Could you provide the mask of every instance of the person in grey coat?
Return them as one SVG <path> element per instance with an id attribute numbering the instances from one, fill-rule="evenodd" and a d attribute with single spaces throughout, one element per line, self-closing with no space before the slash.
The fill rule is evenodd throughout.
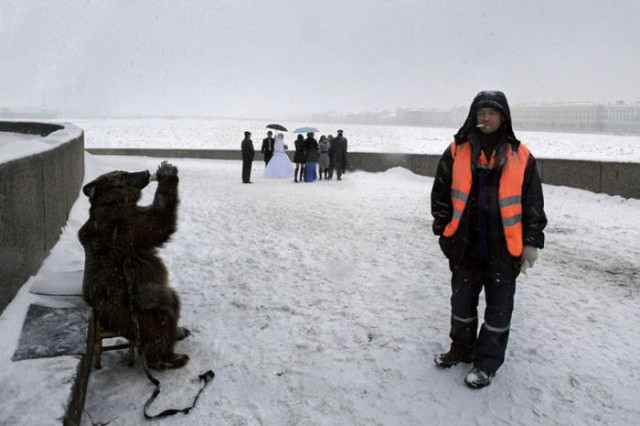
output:
<path id="1" fill-rule="evenodd" d="M 329 175 L 330 156 L 329 155 L 330 143 L 328 139 L 323 134 L 319 141 L 319 159 L 318 163 L 319 169 L 319 179 L 322 180 L 324 175 L 324 179 L 327 180 Z"/>

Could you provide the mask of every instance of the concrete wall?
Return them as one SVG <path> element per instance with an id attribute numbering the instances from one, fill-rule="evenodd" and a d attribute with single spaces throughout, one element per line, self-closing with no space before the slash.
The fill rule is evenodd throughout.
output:
<path id="1" fill-rule="evenodd" d="M 611 195 L 618 195 L 628 198 L 640 198 L 640 164 L 634 163 L 599 162 L 591 161 L 548 159 L 537 159 L 538 168 L 543 182 L 547 184 L 568 186 Z M 393 167 L 404 167 L 418 174 L 426 176 L 434 176 L 440 156 L 436 155 L 389 153 L 355 153 L 348 153 L 348 167 L 352 170 L 360 170 L 372 172 L 381 172 Z M 181 150 L 159 149 L 87 149 L 90 153 L 100 155 L 126 155 L 177 158 L 227 159 L 240 160 L 241 156 L 239 150 Z M 261 153 L 256 153 L 255 161 L 262 161 Z"/>
<path id="2" fill-rule="evenodd" d="M 87 152 L 96 155 L 116 155 L 141 156 L 167 158 L 184 158 L 207 159 L 238 160 L 242 159 L 241 154 L 239 150 L 214 150 L 192 149 L 155 149 L 133 148 L 129 149 L 119 148 L 88 148 Z M 262 153 L 256 152 L 255 160 L 262 160 Z"/>
<path id="3" fill-rule="evenodd" d="M 4 309 L 27 279 L 37 271 L 53 246 L 58 242 L 62 227 L 66 224 L 69 212 L 79 193 L 84 177 L 84 133 L 75 126 L 40 123 L 8 122 L 0 122 L 0 131 L 19 133 L 37 134 L 43 136 L 43 140 L 51 145 L 51 149 L 46 151 L 0 164 L 0 312 Z"/>
<path id="4" fill-rule="evenodd" d="M 538 165 L 542 180 L 545 184 L 560 185 L 583 189 L 598 193 L 605 193 L 611 195 L 618 195 L 628 198 L 640 198 L 640 164 L 634 163 L 603 162 L 589 161 L 579 161 L 552 159 L 538 159 Z"/>
<path id="5" fill-rule="evenodd" d="M 47 123 L 29 122 L 20 122 L 0 121 L 0 131 L 7 132 L 27 134 L 34 135 L 47 136 L 56 131 L 64 129 L 63 125 Z"/>

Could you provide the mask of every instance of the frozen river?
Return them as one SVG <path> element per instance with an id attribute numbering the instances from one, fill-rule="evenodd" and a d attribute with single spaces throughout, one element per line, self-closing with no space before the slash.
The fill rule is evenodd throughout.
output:
<path id="1" fill-rule="evenodd" d="M 232 120 L 176 119 L 116 119 L 70 120 L 85 130 L 85 143 L 88 148 L 167 148 L 190 149 L 238 149 L 245 130 L 251 130 L 255 148 L 259 149 L 262 138 L 266 137 L 266 126 L 270 122 Z M 349 150 L 353 152 L 385 152 L 441 154 L 450 142 L 457 129 L 371 125 L 325 124 L 320 123 L 283 123 L 290 130 L 306 125 L 312 125 L 320 130 L 319 135 L 336 135 L 338 129 L 343 129 L 349 141 Z M 591 134 L 537 132 L 519 132 L 516 128 L 516 134 L 531 150 L 536 157 L 603 161 L 640 162 L 640 135 L 630 136 Z M 284 142 L 293 147 L 294 135 L 287 133 Z"/>

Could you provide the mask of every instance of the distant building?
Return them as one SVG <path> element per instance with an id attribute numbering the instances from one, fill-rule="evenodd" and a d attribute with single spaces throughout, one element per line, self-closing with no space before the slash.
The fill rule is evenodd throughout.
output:
<path id="1" fill-rule="evenodd" d="M 557 131 L 582 132 L 640 133 L 640 103 L 631 105 L 620 104 L 559 103 L 554 104 L 528 105 L 524 104 L 511 106 L 511 113 L 514 126 L 517 130 Z M 448 110 L 438 109 L 404 108 L 396 110 L 395 124 L 432 127 L 444 127 L 459 128 L 464 122 L 468 113 L 468 107 L 459 107 Z"/>
<path id="2" fill-rule="evenodd" d="M 602 130 L 602 106 L 595 104 L 550 104 L 545 105 L 516 105 L 511 108 L 512 120 L 515 128 L 526 130 L 551 130 L 587 132 L 598 132 Z"/>
<path id="3" fill-rule="evenodd" d="M 602 130 L 606 132 L 619 133 L 640 133 L 640 104 L 628 105 L 617 105 L 607 105 L 603 107 L 602 116 Z"/>
<path id="4" fill-rule="evenodd" d="M 404 125 L 412 125 L 432 127 L 449 127 L 452 116 L 451 114 L 451 110 L 443 109 L 432 109 L 410 108 L 405 108 L 396 110 L 396 123 Z"/>

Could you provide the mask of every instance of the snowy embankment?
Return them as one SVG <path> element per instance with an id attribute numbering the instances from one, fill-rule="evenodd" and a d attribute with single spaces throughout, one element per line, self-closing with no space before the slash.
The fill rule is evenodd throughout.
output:
<path id="1" fill-rule="evenodd" d="M 212 367 L 217 376 L 189 416 L 179 415 L 157 423 L 193 425 L 438 425 L 468 424 L 491 425 L 627 425 L 640 423 L 640 362 L 639 354 L 640 269 L 640 202 L 561 187 L 544 186 L 548 218 L 547 245 L 538 264 L 519 281 L 507 360 L 489 388 L 472 392 L 462 382 L 468 367 L 461 365 L 445 372 L 434 367 L 432 355 L 447 348 L 449 316 L 449 269 L 430 230 L 428 202 L 432 179 L 397 169 L 378 174 L 359 172 L 347 174 L 344 181 L 294 184 L 288 181 L 261 179 L 263 163 L 254 162 L 253 186 L 240 184 L 240 161 L 174 160 L 180 171 L 181 206 L 178 231 L 162 253 L 183 303 L 182 321 L 194 334 L 176 348 L 192 357 L 185 369 L 158 373 L 163 390 L 154 410 L 186 405 L 198 389 L 197 375 Z M 136 425 L 142 422 L 142 405 L 152 389 L 139 366 L 129 370 L 122 351 L 104 354 L 102 371 L 92 371 L 83 422 Z M 158 159 L 88 156 L 88 170 L 95 174 L 114 169 L 134 170 L 157 167 Z M 75 262 L 82 257 L 81 247 L 69 248 L 76 226 L 65 229 L 66 250 L 59 262 Z M 73 225 L 83 222 L 86 209 L 74 209 Z M 149 188 L 143 201 L 149 202 L 154 188 Z"/>

